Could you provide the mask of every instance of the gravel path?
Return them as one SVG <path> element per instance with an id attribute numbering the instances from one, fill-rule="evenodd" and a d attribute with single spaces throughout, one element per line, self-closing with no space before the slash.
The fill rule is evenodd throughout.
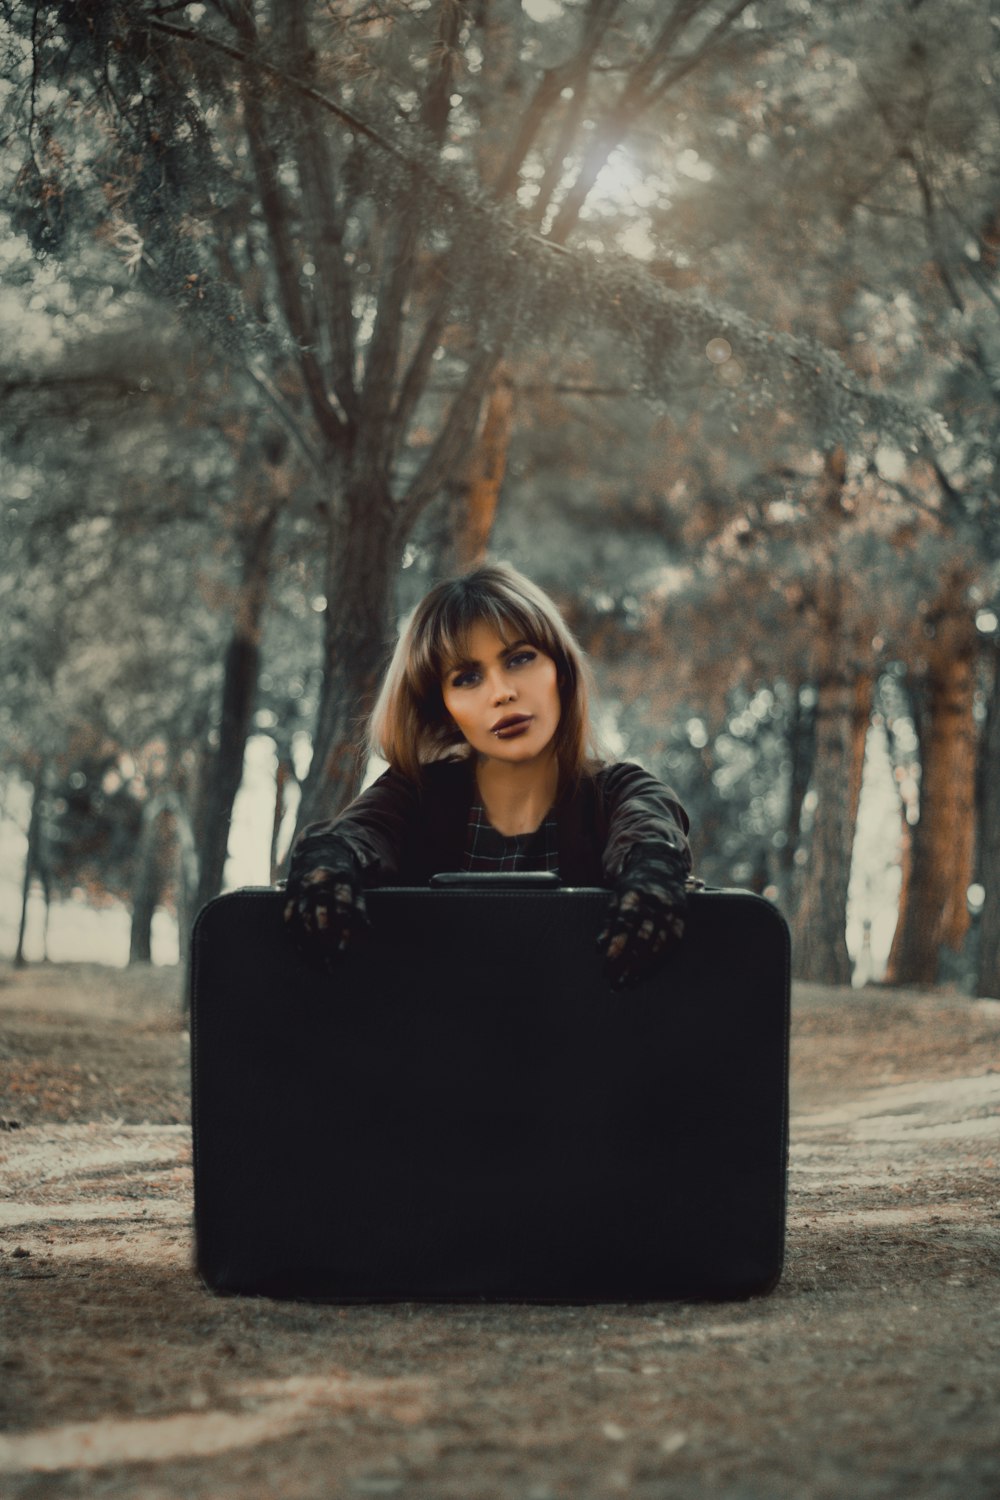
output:
<path id="1" fill-rule="evenodd" d="M 382 1495 L 427 1500 L 602 1500 L 619 1494 L 645 1500 L 842 1500 L 1000 1497 L 1000 1210 L 996 1190 L 1000 1137 L 1000 1003 L 945 996 L 804 987 L 795 994 L 790 1218 L 786 1275 L 771 1297 L 744 1303 L 577 1307 L 333 1307 L 213 1297 L 191 1273 L 191 1176 L 186 1084 L 186 1038 L 176 1018 L 173 975 L 73 967 L 0 975 L 0 1327 L 0 1494 L 7 1500 L 65 1496 L 197 1500 L 335 1500 Z"/>

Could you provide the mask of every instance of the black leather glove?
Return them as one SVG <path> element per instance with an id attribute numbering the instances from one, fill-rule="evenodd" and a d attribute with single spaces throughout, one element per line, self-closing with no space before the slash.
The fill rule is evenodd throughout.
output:
<path id="1" fill-rule="evenodd" d="M 304 953 L 328 963 L 341 955 L 360 933 L 369 930 L 360 864 L 347 846 L 335 846 L 328 843 L 322 854 L 323 863 L 304 870 L 293 862 L 286 887 L 285 922 Z"/>
<path id="2" fill-rule="evenodd" d="M 597 940 L 598 948 L 605 954 L 605 971 L 613 989 L 620 989 L 637 984 L 654 972 L 669 950 L 683 935 L 687 901 L 685 887 L 687 867 L 680 854 L 666 846 L 647 845 L 633 848 L 626 860 L 610 903 L 606 922 Z"/>

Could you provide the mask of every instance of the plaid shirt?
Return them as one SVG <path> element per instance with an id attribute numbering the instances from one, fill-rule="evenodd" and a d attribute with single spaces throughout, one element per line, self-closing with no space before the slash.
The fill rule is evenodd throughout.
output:
<path id="1" fill-rule="evenodd" d="M 463 868 L 467 871 L 507 873 L 517 871 L 558 871 L 558 851 L 557 820 L 554 812 L 550 812 L 539 828 L 529 833 L 508 836 L 501 833 L 490 824 L 483 804 L 475 800 L 470 808 L 467 826 Z"/>

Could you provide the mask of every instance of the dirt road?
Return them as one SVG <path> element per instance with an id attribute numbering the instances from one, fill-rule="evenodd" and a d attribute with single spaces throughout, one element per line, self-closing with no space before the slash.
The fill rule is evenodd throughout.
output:
<path id="1" fill-rule="evenodd" d="M 343 1500 L 382 1495 L 417 1500 L 695 1500 L 884 1500 L 999 1500 L 1000 1486 L 1000 1207 L 996 1189 L 1000 1139 L 1000 1002 L 917 994 L 801 988 L 795 995 L 790 1219 L 787 1269 L 777 1292 L 753 1303 L 579 1307 L 331 1307 L 216 1298 L 199 1286 L 190 1266 L 191 1179 L 184 1034 L 176 1020 L 173 975 L 76 967 L 0 974 L 0 1293 L 2 1300 L 0 1494 L 7 1500 L 100 1496 L 166 1500 Z"/>

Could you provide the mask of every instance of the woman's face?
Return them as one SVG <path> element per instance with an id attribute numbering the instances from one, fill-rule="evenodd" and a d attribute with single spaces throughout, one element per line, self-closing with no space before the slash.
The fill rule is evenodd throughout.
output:
<path id="1" fill-rule="evenodd" d="M 555 661 L 537 647 L 525 640 L 503 639 L 490 624 L 479 623 L 470 631 L 467 644 L 468 660 L 451 666 L 442 679 L 444 706 L 473 750 L 484 756 L 508 763 L 526 763 L 550 751 L 561 713 Z"/>

